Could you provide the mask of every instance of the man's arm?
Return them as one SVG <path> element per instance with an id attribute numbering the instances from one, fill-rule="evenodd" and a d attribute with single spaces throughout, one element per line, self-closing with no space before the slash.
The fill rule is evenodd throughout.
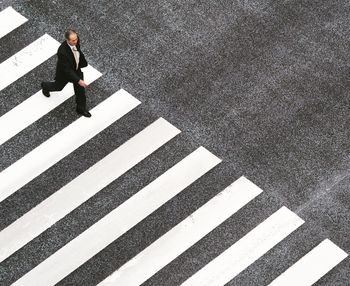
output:
<path id="1" fill-rule="evenodd" d="M 85 55 L 80 51 L 79 67 L 81 68 L 86 67 L 87 67 L 88 64 L 85 58 Z"/>
<path id="2" fill-rule="evenodd" d="M 77 48 L 80 52 L 79 66 L 80 68 L 87 67 L 88 64 L 84 54 L 81 50 L 80 47 L 80 39 L 78 35 L 78 41 L 76 46 Z"/>

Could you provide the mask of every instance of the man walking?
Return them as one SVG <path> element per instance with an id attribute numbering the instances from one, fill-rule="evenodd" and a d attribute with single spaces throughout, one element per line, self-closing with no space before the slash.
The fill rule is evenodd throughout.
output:
<path id="1" fill-rule="evenodd" d="M 83 79 L 83 73 L 81 70 L 82 67 L 86 67 L 88 65 L 84 55 L 80 49 L 79 38 L 76 31 L 70 29 L 65 32 L 65 40 L 58 49 L 57 54 L 58 59 L 57 63 L 55 81 L 53 82 L 42 82 L 41 85 L 43 94 L 47 97 L 50 97 L 50 91 L 61 91 L 69 81 L 73 83 L 73 85 L 75 94 L 76 108 L 77 113 L 89 118 L 91 116 L 86 107 L 86 98 L 85 91 L 86 85 Z"/>

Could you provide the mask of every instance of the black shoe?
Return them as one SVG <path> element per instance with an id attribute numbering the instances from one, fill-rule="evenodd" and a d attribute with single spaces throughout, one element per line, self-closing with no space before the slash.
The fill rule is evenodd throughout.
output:
<path id="1" fill-rule="evenodd" d="M 82 110 L 76 109 L 76 111 L 77 113 L 82 115 L 86 117 L 91 117 L 91 113 L 90 113 L 86 110 Z"/>
<path id="2" fill-rule="evenodd" d="M 43 83 L 41 83 L 42 92 L 46 97 L 50 97 L 50 95 L 49 91 L 45 90 L 43 86 Z"/>

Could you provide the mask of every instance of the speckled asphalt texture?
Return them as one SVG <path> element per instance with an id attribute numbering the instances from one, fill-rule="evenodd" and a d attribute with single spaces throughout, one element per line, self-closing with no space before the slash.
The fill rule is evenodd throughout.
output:
<path id="1" fill-rule="evenodd" d="M 36 178 L 0 204 L 0 229 L 4 228 L 159 117 L 164 118 L 180 129 L 182 133 L 0 264 L 0 285 L 9 285 L 116 207 L 196 148 L 203 146 L 219 157 L 223 162 L 61 281 L 58 285 L 95 285 L 101 281 L 239 177 L 243 175 L 263 189 L 261 195 L 144 283 L 144 285 L 178 285 L 202 267 L 283 205 L 305 219 L 305 224 L 226 285 L 266 285 L 326 237 L 350 254 L 350 99 L 350 51 L 350 1 L 309 1 L 293 0 L 263 1 L 227 0 L 215 1 L 189 0 L 185 1 L 157 0 L 46 1 L 42 0 L 12 1 L 2 0 L 0 10 L 11 6 L 30 20 L 0 40 L 0 63 L 46 33 L 61 42 L 65 28 L 72 27 L 79 32 L 82 48 L 89 63 L 104 75 L 87 90 L 88 105 L 91 109 L 122 87 L 141 101 L 141 105 Z M 74 97 L 70 99 L 8 141 L 0 147 L 0 172 L 78 118 L 74 108 Z M 0 92 L 0 116 L 39 90 L 41 81 L 53 79 L 57 58 L 53 57 Z M 350 286 L 350 261 L 348 257 L 315 284 L 319 286 Z"/>

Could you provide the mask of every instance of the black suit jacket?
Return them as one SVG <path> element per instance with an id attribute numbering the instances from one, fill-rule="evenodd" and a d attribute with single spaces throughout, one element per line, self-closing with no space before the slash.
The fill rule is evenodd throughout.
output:
<path id="1" fill-rule="evenodd" d="M 72 51 L 66 40 L 63 42 L 58 49 L 57 54 L 58 59 L 56 69 L 56 73 L 55 80 L 60 81 L 74 82 L 78 82 L 81 78 L 80 74 L 82 74 L 80 68 L 85 67 L 88 65 L 84 55 L 80 48 L 79 39 L 78 37 L 78 41 L 76 45 L 77 50 L 80 52 L 78 72 L 77 73 L 75 59 Z"/>

